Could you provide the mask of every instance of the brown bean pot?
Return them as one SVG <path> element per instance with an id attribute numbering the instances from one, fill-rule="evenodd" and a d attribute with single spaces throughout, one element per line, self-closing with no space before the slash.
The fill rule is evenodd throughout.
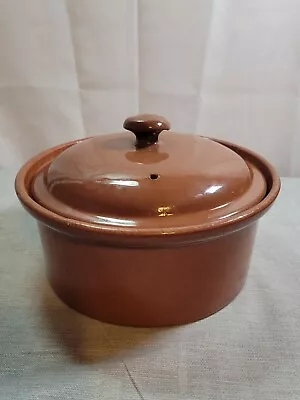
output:
<path id="1" fill-rule="evenodd" d="M 133 132 L 135 137 L 125 132 L 89 138 L 64 144 L 43 152 L 26 163 L 16 177 L 16 192 L 22 204 L 38 221 L 47 267 L 47 275 L 54 290 L 65 303 L 79 312 L 100 320 L 116 324 L 135 326 L 168 326 L 189 323 L 206 317 L 216 312 L 231 302 L 241 290 L 246 279 L 258 220 L 272 205 L 280 190 L 280 180 L 273 167 L 260 156 L 239 146 L 201 136 L 166 132 L 170 127 L 168 121 L 162 117 L 147 114 L 129 118 L 124 123 L 124 128 Z"/>

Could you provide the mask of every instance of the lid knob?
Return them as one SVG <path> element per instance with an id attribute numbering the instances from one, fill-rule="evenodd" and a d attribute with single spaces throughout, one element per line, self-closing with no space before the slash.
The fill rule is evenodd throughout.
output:
<path id="1" fill-rule="evenodd" d="M 159 134 L 164 130 L 170 130 L 170 124 L 164 117 L 156 115 L 150 114 L 142 114 L 134 116 L 128 118 L 124 121 L 123 126 L 125 129 L 130 131 L 135 134 L 136 138 L 136 147 L 141 148 L 149 146 L 153 144 L 157 143 Z"/>

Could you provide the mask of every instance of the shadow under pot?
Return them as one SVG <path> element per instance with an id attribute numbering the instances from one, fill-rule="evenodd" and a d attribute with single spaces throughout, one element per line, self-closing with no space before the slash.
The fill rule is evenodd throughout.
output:
<path id="1" fill-rule="evenodd" d="M 138 115 L 124 121 L 124 129 L 132 131 L 98 136 L 70 142 L 50 149 L 36 156 L 23 166 L 16 177 L 16 192 L 25 209 L 38 221 L 47 267 L 47 274 L 51 285 L 59 297 L 68 305 L 79 312 L 99 320 L 122 325 L 150 327 L 169 326 L 190 323 L 211 315 L 230 303 L 242 289 L 246 278 L 255 237 L 257 222 L 275 201 L 280 189 L 280 180 L 273 167 L 259 155 L 237 145 L 197 135 L 169 132 L 170 124 L 165 118 L 153 115 Z"/>

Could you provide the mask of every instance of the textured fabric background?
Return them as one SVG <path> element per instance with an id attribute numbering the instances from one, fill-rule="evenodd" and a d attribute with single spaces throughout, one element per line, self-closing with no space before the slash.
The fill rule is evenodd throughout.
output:
<path id="1" fill-rule="evenodd" d="M 50 290 L 45 279 L 42 253 L 34 221 L 21 209 L 13 193 L 14 172 L 10 173 L 7 167 L 16 168 L 35 153 L 48 147 L 75 138 L 120 130 L 124 118 L 137 112 L 159 112 L 171 120 L 174 130 L 199 133 L 234 141 L 258 151 L 274 163 L 282 175 L 300 176 L 299 90 L 300 4 L 299 0 L 56 0 L 0 0 L 0 361 L 0 400 L 96 399 L 115 400 L 188 400 L 197 399 L 220 400 L 300 400 L 300 394 L 300 210 L 300 180 L 284 179 L 282 193 L 273 209 L 261 222 L 248 281 L 244 291 L 231 305 L 214 316 L 198 323 L 179 328 L 154 330 L 120 328 L 100 323 L 82 316 L 64 306 Z"/>
<path id="2" fill-rule="evenodd" d="M 281 175 L 300 175 L 299 83 L 300 69 L 299 57 L 300 43 L 300 4 L 299 0 L 63 0 L 0 0 L 0 166 L 19 165 L 32 155 L 45 148 L 74 138 L 120 130 L 125 117 L 140 112 L 161 113 L 171 120 L 174 130 L 199 133 L 233 141 L 257 150 L 277 166 Z"/>
<path id="3" fill-rule="evenodd" d="M 13 174 L 0 172 L 1 194 L 0 203 L 0 400 L 46 400 L 50 399 L 99 400 L 190 400 L 195 399 L 218 400 L 300 400 L 300 255 L 299 241 L 300 233 L 300 179 L 284 179 L 281 195 L 274 207 L 261 221 L 247 284 L 244 290 L 232 304 L 212 317 L 194 324 L 178 328 L 156 330 L 123 328 L 107 325 L 82 316 L 69 309 L 57 299 L 45 281 L 43 259 L 35 222 L 19 206 L 13 192 Z"/>

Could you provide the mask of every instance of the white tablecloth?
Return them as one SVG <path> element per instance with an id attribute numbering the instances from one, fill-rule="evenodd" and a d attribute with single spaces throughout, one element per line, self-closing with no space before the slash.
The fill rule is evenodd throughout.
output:
<path id="1" fill-rule="evenodd" d="M 194 324 L 178 328 L 156 330 L 124 328 L 103 324 L 80 315 L 63 305 L 49 288 L 45 279 L 42 253 L 37 230 L 34 222 L 19 205 L 14 195 L 13 173 L 2 171 L 0 175 L 2 192 L 0 198 L 0 399 L 26 400 L 69 399 L 92 400 L 96 399 L 115 400 L 139 399 L 152 400 L 200 399 L 261 400 L 300 400 L 300 179 L 284 179 L 281 195 L 272 210 L 261 221 L 247 284 L 243 291 L 232 304 L 214 316 Z"/>

